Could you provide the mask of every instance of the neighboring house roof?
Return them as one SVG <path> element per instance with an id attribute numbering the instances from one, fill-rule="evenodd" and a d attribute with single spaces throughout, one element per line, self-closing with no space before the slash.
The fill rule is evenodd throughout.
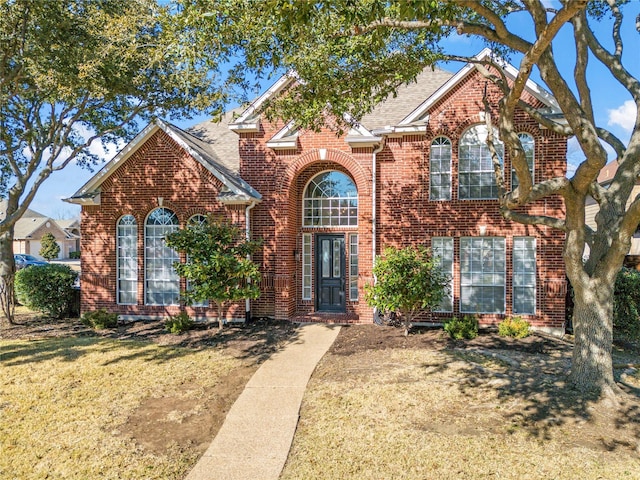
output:
<path id="1" fill-rule="evenodd" d="M 611 182 L 617 171 L 618 165 L 617 161 L 612 161 L 603 167 L 598 175 L 597 182 L 602 185 L 605 185 Z"/>
<path id="2" fill-rule="evenodd" d="M 81 225 L 79 219 L 77 218 L 73 218 L 69 219 L 58 219 L 54 221 L 62 228 L 66 230 L 67 229 L 79 229 Z"/>
<path id="3" fill-rule="evenodd" d="M 46 218 L 46 216 L 40 213 L 30 209 L 27 209 L 21 218 L 35 218 L 39 217 Z M 6 217 L 6 204 L 7 204 L 6 200 L 0 200 L 0 220 L 4 220 Z"/>
<path id="4" fill-rule="evenodd" d="M 261 195 L 237 175 L 239 162 L 237 139 L 229 130 L 227 126 L 234 112 L 229 112 L 220 124 L 216 125 L 211 122 L 204 122 L 185 130 L 161 120 L 157 119 L 152 122 L 144 129 L 123 149 L 73 195 L 64 201 L 77 204 L 94 205 L 100 204 L 100 187 L 131 155 L 153 135 L 161 129 L 168 135 L 196 160 L 206 167 L 224 186 L 219 200 L 229 203 L 247 203 L 253 201 L 260 201 Z"/>
<path id="5" fill-rule="evenodd" d="M 44 230 L 52 232 L 58 232 L 57 238 L 78 238 L 74 235 L 61 228 L 57 221 L 45 216 L 38 216 L 36 217 L 21 217 L 16 223 L 14 229 L 14 240 L 39 240 L 43 234 Z M 43 231 L 37 232 L 42 229 Z"/>

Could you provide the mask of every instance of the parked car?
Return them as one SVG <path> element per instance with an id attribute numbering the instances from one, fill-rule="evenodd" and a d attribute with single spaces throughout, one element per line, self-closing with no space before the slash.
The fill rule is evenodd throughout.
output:
<path id="1" fill-rule="evenodd" d="M 47 265 L 48 262 L 37 258 L 31 255 L 25 254 L 14 254 L 14 258 L 16 269 L 20 269 L 31 266 L 40 266 Z"/>

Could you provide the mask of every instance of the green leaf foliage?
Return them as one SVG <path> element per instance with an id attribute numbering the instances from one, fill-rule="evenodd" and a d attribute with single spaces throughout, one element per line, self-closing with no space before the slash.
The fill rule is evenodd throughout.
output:
<path id="1" fill-rule="evenodd" d="M 67 266 L 58 264 L 51 264 L 47 265 L 27 267 L 16 272 L 15 283 L 15 289 L 17 298 L 20 303 L 32 309 L 37 310 L 53 318 L 63 318 L 68 312 L 73 302 L 74 288 L 73 288 L 77 273 Z"/>
<path id="2" fill-rule="evenodd" d="M 190 318 L 186 312 L 181 312 L 177 315 L 174 315 L 169 317 L 165 322 L 165 329 L 171 333 L 177 335 L 185 332 L 193 328 L 194 324 L 194 320 Z"/>
<path id="3" fill-rule="evenodd" d="M 51 174 L 72 162 L 89 167 L 103 160 L 89 148 L 92 142 L 117 143 L 131 139 L 141 129 L 141 125 L 155 117 L 190 117 L 196 114 L 220 112 L 234 94 L 234 81 L 227 76 L 227 54 L 211 45 L 206 63 L 193 61 L 186 51 L 193 31 L 183 20 L 177 18 L 170 2 L 149 0 L 0 0 L 0 150 L 0 197 L 8 200 L 0 222 L 0 231 L 8 231 L 28 206 L 39 187 Z"/>
<path id="4" fill-rule="evenodd" d="M 41 243 L 41 247 L 38 254 L 48 261 L 57 258 L 60 252 L 60 247 L 52 233 L 48 232 L 42 236 Z"/>
<path id="5" fill-rule="evenodd" d="M 386 248 L 382 257 L 377 260 L 373 270 L 376 282 L 365 287 L 365 299 L 369 305 L 377 309 L 381 312 L 394 312 L 400 316 L 407 333 L 414 318 L 422 312 L 431 310 L 439 304 L 445 293 L 449 278 L 440 268 L 438 258 L 433 256 L 430 250 L 423 246 L 411 246 L 401 249 L 390 247 Z"/>
<path id="6" fill-rule="evenodd" d="M 118 327 L 118 315 L 115 313 L 110 313 L 105 308 L 100 309 L 84 313 L 81 318 L 82 323 L 94 329 L 99 330 Z"/>
<path id="7" fill-rule="evenodd" d="M 466 339 L 475 339 L 478 335 L 479 322 L 475 315 L 465 315 L 461 318 L 455 317 L 444 323 L 444 330 L 448 333 L 450 337 L 457 340 Z"/>
<path id="8" fill-rule="evenodd" d="M 640 339 L 640 272 L 627 268 L 623 268 L 619 273 L 616 280 L 614 298 L 613 323 L 614 327 L 614 331 L 617 336 L 625 336 L 637 339 Z"/>
<path id="9" fill-rule="evenodd" d="M 524 338 L 530 335 L 530 329 L 531 327 L 529 323 L 521 317 L 508 317 L 499 323 L 498 328 L 498 332 L 500 336 L 506 336 L 516 338 Z"/>
<path id="10" fill-rule="evenodd" d="M 186 261 L 173 265 L 178 274 L 188 280 L 190 288 L 181 294 L 187 303 L 199 302 L 212 300 L 216 303 L 220 314 L 222 305 L 228 302 L 257 298 L 260 294 L 259 284 L 261 277 L 258 266 L 249 258 L 259 247 L 261 243 L 254 241 L 247 241 L 238 227 L 225 220 L 209 216 L 206 222 L 196 225 L 190 225 L 168 235 L 166 239 L 167 245 L 186 254 Z"/>

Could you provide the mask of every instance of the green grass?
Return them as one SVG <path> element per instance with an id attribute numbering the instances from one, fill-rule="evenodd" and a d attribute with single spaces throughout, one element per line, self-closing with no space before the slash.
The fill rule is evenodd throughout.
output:
<path id="1" fill-rule="evenodd" d="M 175 396 L 191 401 L 204 401 L 205 390 L 212 387 L 226 374 L 240 365 L 240 361 L 215 350 L 192 350 L 128 341 L 120 341 L 90 337 L 77 337 L 21 341 L 0 341 L 0 463 L 0 479 L 181 479 L 197 460 L 197 454 L 186 446 L 176 445 L 161 456 L 144 450 L 121 431 L 127 419 L 145 399 L 167 396 Z"/>

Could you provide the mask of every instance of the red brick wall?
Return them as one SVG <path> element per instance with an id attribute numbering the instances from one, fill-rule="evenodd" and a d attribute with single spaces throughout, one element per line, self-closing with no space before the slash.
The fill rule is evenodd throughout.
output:
<path id="1" fill-rule="evenodd" d="M 536 326 L 562 328 L 564 321 L 564 299 L 565 279 L 562 258 L 563 233 L 546 227 L 522 225 L 507 221 L 500 215 L 497 200 L 458 200 L 457 162 L 458 140 L 467 127 L 482 122 L 480 115 L 486 82 L 473 73 L 431 109 L 426 135 L 414 135 L 387 139 L 384 150 L 378 154 L 377 247 L 378 254 L 388 245 L 429 244 L 432 236 L 454 236 L 455 255 L 454 314 L 459 314 L 459 258 L 460 236 L 479 236 L 478 225 L 487 225 L 486 236 L 506 237 L 507 278 L 505 315 L 511 315 L 512 286 L 511 278 L 513 236 L 533 236 L 537 238 L 537 315 L 526 317 Z M 350 229 L 302 228 L 302 195 L 307 182 L 322 170 L 335 169 L 351 176 L 359 190 L 359 272 L 361 286 L 371 281 L 371 214 L 372 148 L 351 149 L 344 139 L 328 129 L 318 133 L 299 131 L 298 148 L 292 151 L 274 151 L 264 144 L 284 126 L 263 122 L 260 132 L 240 135 L 241 176 L 263 195 L 263 202 L 254 209 L 253 228 L 255 235 L 265 239 L 265 250 L 261 261 L 265 279 L 273 279 L 262 298 L 255 303 L 254 312 L 282 319 L 314 311 L 314 301 L 302 301 L 301 264 L 293 253 L 302 250 L 302 233 L 334 231 L 350 233 Z M 532 134 L 535 140 L 535 179 L 538 181 L 565 173 L 566 140 L 547 130 L 542 130 L 521 111 L 516 117 L 517 130 Z M 452 201 L 429 201 L 429 144 L 438 135 L 446 135 L 452 142 Z M 537 202 L 523 210 L 533 214 L 563 215 L 564 207 L 559 196 Z M 371 309 L 366 305 L 361 287 L 360 302 L 347 302 L 347 312 L 356 315 L 359 321 L 371 321 Z M 481 323 L 495 323 L 505 316 L 481 315 Z M 496 104 L 500 93 L 488 85 L 488 94 Z M 506 154 L 505 173 L 510 183 L 510 159 Z M 535 98 L 526 98 L 532 105 L 541 106 Z"/>
<path id="2" fill-rule="evenodd" d="M 102 308 L 124 315 L 166 316 L 180 312 L 178 306 L 144 306 L 144 224 L 149 213 L 160 205 L 158 198 L 162 198 L 162 206 L 175 212 L 179 220 L 180 226 L 184 226 L 190 217 L 195 214 L 216 213 L 227 216 L 244 228 L 244 208 L 233 209 L 222 206 L 216 199 L 221 183 L 205 167 L 188 155 L 164 132 L 158 131 L 150 138 L 101 185 L 101 205 L 82 207 L 82 218 L 83 233 L 81 243 L 82 258 L 81 299 L 82 312 Z M 116 305 L 116 223 L 126 213 L 135 216 L 138 226 L 138 305 Z M 217 318 L 214 304 L 207 308 L 188 308 L 188 313 L 201 317 Z M 230 318 L 244 318 L 244 304 L 231 306 L 226 314 Z"/>
<path id="3" fill-rule="evenodd" d="M 263 121 L 260 132 L 239 134 L 241 177 L 262 194 L 264 200 L 251 211 L 253 238 L 262 238 L 263 248 L 255 257 L 263 274 L 261 298 L 252 302 L 252 315 L 285 319 L 315 311 L 314 301 L 302 300 L 302 265 L 296 252 L 302 252 L 302 233 L 341 232 L 358 232 L 360 301 L 347 301 L 348 318 L 362 322 L 371 322 L 373 313 L 364 300 L 363 286 L 372 281 L 372 148 L 353 149 L 330 128 L 320 132 L 300 131 L 297 149 L 275 151 L 265 145 L 284 125 Z M 513 236 L 533 236 L 537 238 L 537 315 L 528 318 L 534 325 L 556 328 L 563 327 L 565 278 L 562 257 L 563 233 L 544 227 L 522 225 L 507 221 L 500 215 L 497 200 L 458 200 L 458 140 L 467 127 L 482 122 L 480 116 L 486 81 L 473 73 L 431 109 L 426 134 L 388 138 L 377 158 L 377 253 L 387 245 L 430 244 L 430 237 L 437 236 L 454 237 L 454 314 L 458 314 L 460 289 L 459 276 L 460 236 L 479 236 L 479 225 L 487 225 L 486 236 L 506 237 L 507 282 L 506 287 L 506 315 L 511 314 L 511 280 Z M 243 226 L 245 208 L 225 209 L 216 199 L 221 184 L 207 170 L 183 151 L 165 133 L 157 132 L 103 184 L 100 206 L 83 207 L 83 236 L 82 309 L 104 308 L 123 314 L 165 315 L 177 311 L 175 307 L 144 306 L 143 277 L 143 224 L 148 213 L 158 206 L 158 197 L 177 214 L 182 226 L 192 214 L 214 212 L 228 215 Z M 308 181 L 323 170 L 337 170 L 351 176 L 359 191 L 359 222 L 356 228 L 302 228 L 302 196 Z M 117 220 L 124 214 L 133 214 L 138 221 L 139 265 L 138 306 L 115 306 L 115 228 Z M 516 117 L 517 130 L 529 132 L 535 139 L 535 179 L 539 180 L 565 174 L 566 140 L 547 130 L 543 130 L 520 111 Z M 438 135 L 445 135 L 452 141 L 452 201 L 429 201 L 429 145 Z M 523 209 L 530 213 L 562 216 L 564 208 L 560 197 L 543 199 Z M 503 316 L 483 315 L 480 322 L 493 324 Z M 488 85 L 488 93 L 495 103 L 500 93 Z M 509 183 L 511 166 L 508 154 L 505 159 L 505 171 Z M 242 316 L 242 308 L 239 304 L 228 315 Z M 197 311 L 215 317 L 211 309 Z M 534 105 L 538 103 L 534 98 L 525 98 Z"/>

